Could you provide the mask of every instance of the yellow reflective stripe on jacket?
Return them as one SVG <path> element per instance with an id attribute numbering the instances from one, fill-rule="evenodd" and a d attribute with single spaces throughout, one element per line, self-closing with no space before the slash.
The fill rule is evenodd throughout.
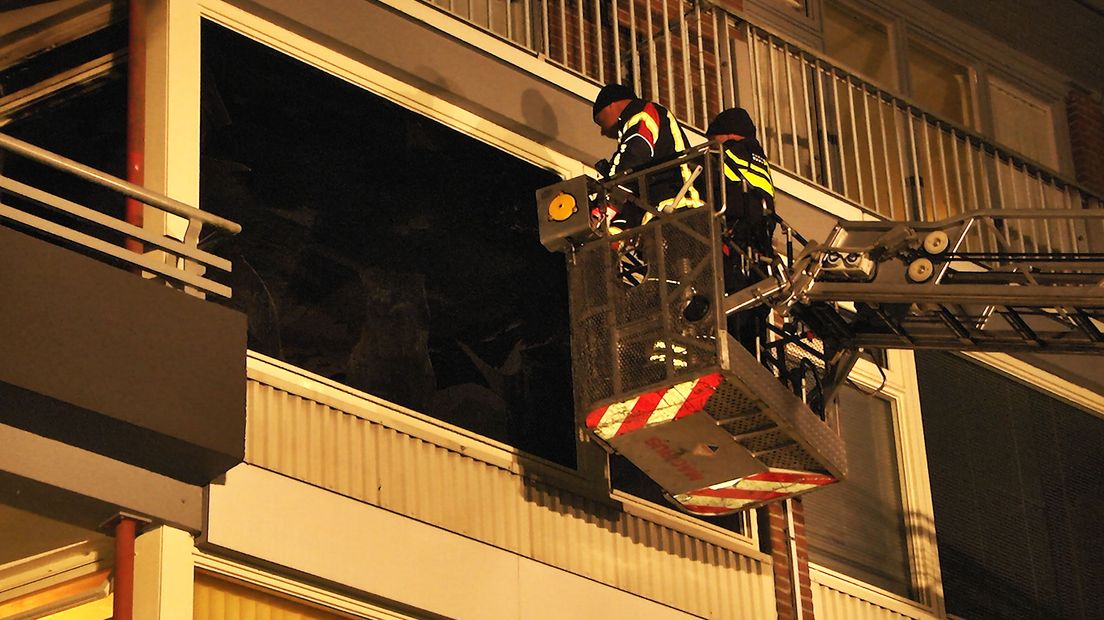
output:
<path id="1" fill-rule="evenodd" d="M 771 174 L 769 170 L 769 163 L 766 168 L 765 168 L 755 163 L 740 158 L 727 149 L 724 153 L 740 167 L 746 168 L 758 173 L 762 176 L 769 178 Z"/>
<path id="2" fill-rule="evenodd" d="M 633 116 L 623 124 L 622 131 L 635 126 L 639 122 L 643 122 L 650 131 L 652 132 L 653 140 L 657 140 L 660 132 L 658 125 L 653 117 L 645 111 L 642 111 Z M 676 144 L 678 141 L 677 136 L 676 138 Z"/>
<path id="3" fill-rule="evenodd" d="M 675 152 L 677 154 L 685 150 L 686 146 L 681 129 L 673 114 L 668 111 L 667 115 L 673 139 Z M 691 184 L 687 191 L 679 208 L 691 207 L 696 208 L 705 204 L 701 201 L 698 190 Z M 688 164 L 681 164 L 680 170 L 683 183 L 686 183 L 691 177 L 691 171 Z"/>
<path id="4" fill-rule="evenodd" d="M 725 162 L 724 167 L 724 173 L 727 178 L 732 181 L 738 181 L 741 176 L 751 185 L 762 190 L 772 197 L 774 196 L 774 190 L 769 170 L 738 157 L 726 148 L 725 155 L 738 165 L 739 175 Z"/>

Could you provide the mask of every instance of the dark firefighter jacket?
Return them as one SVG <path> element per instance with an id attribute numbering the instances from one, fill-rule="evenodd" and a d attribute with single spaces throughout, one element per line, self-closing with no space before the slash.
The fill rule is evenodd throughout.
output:
<path id="1" fill-rule="evenodd" d="M 687 148 L 688 142 L 684 132 L 672 113 L 659 104 L 635 98 L 624 110 L 619 118 L 618 147 L 610 161 L 607 178 L 629 170 L 641 170 L 672 158 Z M 677 168 L 650 175 L 646 184 L 648 202 L 660 210 L 670 207 L 677 193 L 691 173 L 688 165 L 682 165 Z M 628 204 L 621 207 L 618 214 L 611 220 L 611 233 L 646 223 L 650 216 L 638 207 Z M 691 186 L 678 207 L 695 207 L 701 205 L 698 189 Z M 639 187 L 629 186 L 630 191 L 639 192 Z"/>
<path id="2" fill-rule="evenodd" d="M 774 188 L 769 164 L 761 146 L 755 138 L 747 138 L 740 140 L 730 140 L 722 144 L 724 162 L 723 169 L 725 180 L 726 222 L 731 240 L 743 248 L 752 248 L 762 253 L 769 253 L 771 236 L 774 228 Z"/>

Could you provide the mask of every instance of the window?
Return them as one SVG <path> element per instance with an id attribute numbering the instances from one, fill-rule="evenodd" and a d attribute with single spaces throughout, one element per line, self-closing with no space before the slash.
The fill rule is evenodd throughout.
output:
<path id="1" fill-rule="evenodd" d="M 1051 105 L 997 78 L 989 77 L 989 83 L 995 139 L 1002 144 L 1052 169 L 1058 169 L 1057 151 L 1054 133 L 1054 123 Z"/>
<path id="2" fill-rule="evenodd" d="M 909 86 L 912 97 L 921 107 L 945 119 L 967 127 L 973 126 L 972 101 L 970 93 L 970 72 L 968 67 L 953 60 L 933 46 L 915 39 L 910 39 L 908 45 Z"/>
<path id="3" fill-rule="evenodd" d="M 563 464 L 575 466 L 574 417 L 570 380 L 566 280 L 562 255 L 548 253 L 539 243 L 532 192 L 558 180 L 557 176 L 362 89 L 213 24 L 203 24 L 201 207 L 242 223 L 244 232 L 208 248 L 233 260 L 233 303 L 249 316 L 249 348 L 352 387 Z"/>
<path id="4" fill-rule="evenodd" d="M 1104 616 L 1104 564 L 1104 538 L 1099 533 L 1104 504 L 1104 420 L 1044 394 L 971 361 L 950 354 L 925 352 L 916 357 L 946 608 L 949 613 L 968 618 L 1088 618 Z"/>
<path id="5" fill-rule="evenodd" d="M 839 423 L 848 458 L 848 475 L 844 481 L 803 496 L 811 561 L 825 567 L 906 597 L 911 595 L 907 532 L 904 513 L 893 404 L 881 398 L 866 395 L 848 386 L 840 394 Z"/>
<path id="6" fill-rule="evenodd" d="M 862 76 L 870 79 L 884 87 L 892 88 L 895 84 L 894 60 L 888 28 L 885 24 L 848 8 L 834 0 L 823 5 L 824 37 L 824 49 L 829 56 Z"/>

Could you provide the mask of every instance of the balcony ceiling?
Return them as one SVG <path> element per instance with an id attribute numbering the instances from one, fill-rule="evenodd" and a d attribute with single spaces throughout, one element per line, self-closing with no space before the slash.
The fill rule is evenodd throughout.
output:
<path id="1" fill-rule="evenodd" d="M 1083 85 L 1099 92 L 1104 91 L 1104 64 L 1099 61 L 1104 48 L 1104 0 L 1016 0 L 1015 4 L 1004 0 L 926 0 L 932 5 L 952 16 L 1011 43 L 1033 57 L 1070 76 Z M 1010 10 L 1010 5 L 1014 5 L 1016 10 Z"/>

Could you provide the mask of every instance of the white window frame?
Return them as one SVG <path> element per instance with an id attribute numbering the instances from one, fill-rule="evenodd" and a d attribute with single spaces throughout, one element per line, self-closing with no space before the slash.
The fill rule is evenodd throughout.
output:
<path id="1" fill-rule="evenodd" d="M 826 54 L 830 58 L 852 73 L 888 92 L 907 94 L 907 72 L 903 56 L 904 37 L 902 37 L 903 23 L 899 18 L 885 10 L 881 5 L 865 0 L 820 0 L 817 13 L 821 36 L 823 37 L 825 8 L 825 4 L 836 4 L 864 19 L 881 24 L 886 30 L 888 42 L 888 49 L 891 56 L 891 84 L 882 84 L 871 76 L 865 75 Z M 824 49 L 823 44 L 820 49 Z"/>
<path id="2" fill-rule="evenodd" d="M 889 368 L 881 369 L 871 361 L 861 358 L 848 378 L 860 388 L 869 391 L 879 391 L 877 396 L 890 402 L 905 529 L 910 580 L 915 600 L 910 600 L 811 562 L 814 575 L 826 576 L 830 587 L 861 599 L 895 601 L 897 606 L 914 607 L 918 604 L 931 613 L 941 615 L 943 611 L 942 588 L 934 526 L 934 512 L 929 481 L 927 460 L 913 352 L 903 350 L 889 350 L 886 357 Z"/>

